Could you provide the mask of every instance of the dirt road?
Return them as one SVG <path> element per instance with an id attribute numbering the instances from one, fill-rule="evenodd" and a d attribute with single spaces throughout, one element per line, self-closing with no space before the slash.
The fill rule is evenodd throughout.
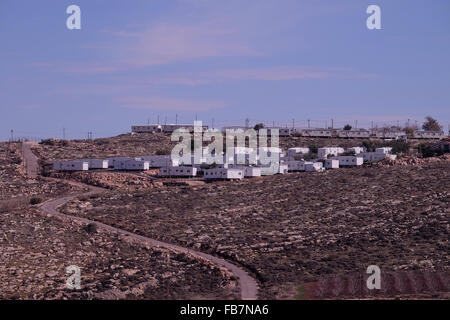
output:
<path id="1" fill-rule="evenodd" d="M 160 247 L 186 254 L 208 261 L 213 264 L 219 265 L 229 270 L 238 280 L 241 293 L 241 299 L 246 300 L 252 300 L 257 299 L 258 289 L 257 282 L 243 269 L 223 259 L 201 252 L 182 247 L 174 244 L 164 242 L 139 235 L 99 222 L 79 217 L 64 214 L 57 210 L 59 207 L 79 196 L 87 196 L 100 193 L 106 190 L 99 188 L 85 185 L 91 190 L 88 192 L 47 201 L 40 205 L 40 209 L 48 214 L 66 218 L 86 224 L 95 223 L 98 227 L 110 232 L 124 235 L 133 240 L 155 247 Z M 36 177 L 38 172 L 38 165 L 37 158 L 32 152 L 30 142 L 22 144 L 24 160 L 26 163 L 27 173 L 29 177 Z M 83 184 L 75 183 L 79 186 Z"/>
<path id="2" fill-rule="evenodd" d="M 37 158 L 32 151 L 31 148 L 32 145 L 36 143 L 33 142 L 23 142 L 22 145 L 22 152 L 24 163 L 25 170 L 27 175 L 30 179 L 33 179 L 37 177 L 39 169 L 38 159 Z"/>
<path id="3" fill-rule="evenodd" d="M 206 260 L 214 264 L 224 267 L 230 271 L 235 277 L 239 279 L 239 283 L 241 292 L 241 299 L 246 300 L 253 300 L 257 298 L 258 287 L 256 281 L 243 269 L 223 259 L 202 252 L 196 251 L 176 245 L 160 241 L 132 233 L 128 231 L 121 229 L 99 222 L 79 217 L 72 216 L 64 214 L 58 211 L 58 207 L 59 207 L 72 200 L 76 197 L 82 195 L 87 196 L 105 191 L 103 189 L 91 187 L 91 191 L 82 194 L 64 197 L 54 200 L 47 201 L 40 206 L 41 210 L 52 215 L 67 218 L 87 224 L 94 223 L 100 228 L 115 233 L 124 235 L 130 237 L 130 239 L 144 243 L 154 247 L 160 247 L 186 254 L 202 259 Z"/>

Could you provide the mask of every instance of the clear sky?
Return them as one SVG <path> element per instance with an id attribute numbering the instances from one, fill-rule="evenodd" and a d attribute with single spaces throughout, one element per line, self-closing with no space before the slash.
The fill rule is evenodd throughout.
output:
<path id="1" fill-rule="evenodd" d="M 336 126 L 358 122 L 358 126 L 369 126 L 373 120 L 377 125 L 403 123 L 408 119 L 422 121 L 427 114 L 436 117 L 446 128 L 450 121 L 450 0 L 329 0 L 70 0 L 0 0 L 0 140 L 8 139 L 13 128 L 16 136 L 45 137 L 62 137 L 64 127 L 68 138 L 86 137 L 89 130 L 96 137 L 128 132 L 132 124 L 160 121 L 174 122 L 177 114 L 179 122 L 192 122 L 196 116 L 210 126 L 214 117 L 216 127 L 227 125 L 243 125 L 246 118 L 252 123 L 264 121 L 281 125 L 305 126 L 308 118 L 313 126 L 330 125 L 333 118 Z M 81 30 L 68 30 L 66 26 L 66 9 L 71 3 L 81 7 Z M 371 3 L 381 7 L 381 30 L 368 30 L 366 26 L 367 8 Z"/>

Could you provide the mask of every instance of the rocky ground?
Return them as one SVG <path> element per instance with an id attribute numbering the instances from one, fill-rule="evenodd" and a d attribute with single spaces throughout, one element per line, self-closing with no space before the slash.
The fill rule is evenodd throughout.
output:
<path id="1" fill-rule="evenodd" d="M 126 134 L 108 138 L 89 140 L 50 140 L 35 147 L 34 151 L 39 157 L 43 163 L 49 163 L 58 160 L 64 160 L 90 158 L 104 158 L 118 156 L 135 157 L 135 156 L 155 154 L 158 151 L 168 150 L 170 155 L 170 144 L 176 145 L 170 141 L 170 136 L 162 133 L 156 133 L 154 134 L 135 134 L 137 135 Z"/>
<path id="2" fill-rule="evenodd" d="M 424 291 L 425 296 L 439 296 L 441 291 L 449 291 L 449 197 L 450 160 L 443 158 L 434 161 L 428 160 L 419 165 L 389 166 L 378 166 L 336 170 L 323 173 L 302 173 L 260 178 L 230 183 L 224 182 L 192 187 L 155 188 L 133 192 L 114 191 L 91 199 L 79 199 L 64 207 L 66 213 L 91 218 L 141 234 L 220 255 L 236 262 L 249 269 L 261 284 L 261 298 L 292 298 L 292 289 L 320 282 L 323 277 L 342 277 L 353 274 L 364 274 L 367 266 L 375 264 L 386 272 L 418 271 L 438 273 L 434 292 Z M 388 297 L 409 293 L 388 289 L 384 294 Z"/>
<path id="3" fill-rule="evenodd" d="M 0 209 L 9 204 L 13 204 L 20 201 L 27 202 L 33 197 L 38 197 L 43 200 L 63 194 L 71 193 L 79 191 L 79 188 L 64 182 L 50 179 L 46 179 L 42 177 L 38 177 L 35 179 L 30 179 L 25 175 L 24 171 L 20 145 L 19 143 L 0 143 Z"/>
<path id="4" fill-rule="evenodd" d="M 164 249 L 157 249 L 130 242 L 123 238 L 71 222 L 47 216 L 32 208 L 23 209 L 0 213 L 0 247 L 2 253 L 0 257 L 0 299 L 219 299 L 231 299 L 236 297 L 236 283 L 225 270 L 182 254 L 178 254 Z M 72 265 L 79 266 L 81 273 L 81 290 L 67 289 L 66 282 L 70 274 L 66 274 L 66 268 Z"/>

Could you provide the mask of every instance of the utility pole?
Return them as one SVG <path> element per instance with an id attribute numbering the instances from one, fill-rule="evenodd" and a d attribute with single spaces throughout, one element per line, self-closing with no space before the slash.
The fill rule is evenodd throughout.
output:
<path id="1" fill-rule="evenodd" d="M 214 118 L 212 118 L 212 129 L 214 129 Z"/>
<path id="2" fill-rule="evenodd" d="M 165 125 L 167 125 L 167 116 L 165 116 Z"/>
<path id="3" fill-rule="evenodd" d="M 374 124 L 372 120 L 371 122 L 371 133 L 373 136 L 374 128 Z"/>
<path id="4" fill-rule="evenodd" d="M 178 114 L 176 114 L 176 124 L 178 124 Z"/>
<path id="5" fill-rule="evenodd" d="M 195 115 L 195 120 L 197 121 L 198 120 L 197 116 L 197 112 Z"/>
<path id="6" fill-rule="evenodd" d="M 158 114 L 157 119 L 157 124 L 159 125 L 160 120 L 160 116 Z"/>
<path id="7" fill-rule="evenodd" d="M 14 140 L 14 133 L 13 135 L 14 132 L 11 128 L 11 142 L 15 141 Z"/>
<path id="8" fill-rule="evenodd" d="M 334 119 L 331 119 L 331 128 L 334 129 Z"/>
<path id="9" fill-rule="evenodd" d="M 296 129 L 295 128 L 295 119 L 292 119 L 292 130 Z"/>
<path id="10" fill-rule="evenodd" d="M 355 120 L 355 130 L 357 128 L 358 124 L 358 120 Z"/>
<path id="11" fill-rule="evenodd" d="M 147 125 L 150 125 L 150 118 L 148 118 L 147 121 Z"/>
<path id="12" fill-rule="evenodd" d="M 63 128 L 63 140 L 67 139 L 66 138 L 66 130 L 67 129 Z"/>
<path id="13" fill-rule="evenodd" d="M 310 129 L 310 120 L 309 119 L 307 120 L 308 124 L 308 129 Z"/>
<path id="14" fill-rule="evenodd" d="M 248 129 L 249 127 L 249 122 L 250 122 L 249 118 L 246 118 L 245 121 L 245 128 Z"/>

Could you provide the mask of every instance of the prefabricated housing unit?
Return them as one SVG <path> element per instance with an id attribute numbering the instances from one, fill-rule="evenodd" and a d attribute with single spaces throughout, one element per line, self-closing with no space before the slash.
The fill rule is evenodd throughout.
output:
<path id="1" fill-rule="evenodd" d="M 110 168 L 114 168 L 115 167 L 115 163 L 121 161 L 131 160 L 134 158 L 120 156 L 118 157 L 112 157 L 105 159 L 108 161 L 108 165 Z"/>
<path id="2" fill-rule="evenodd" d="M 164 167 L 160 168 L 160 175 L 163 176 L 184 177 L 193 177 L 197 176 L 197 168 L 189 166 L 171 166 L 167 167 Z"/>
<path id="3" fill-rule="evenodd" d="M 323 163 L 321 162 L 310 162 L 305 164 L 305 171 L 308 172 L 318 172 L 323 171 Z"/>
<path id="4" fill-rule="evenodd" d="M 340 147 L 325 147 L 323 148 L 318 148 L 318 152 L 317 152 L 319 160 L 320 159 L 325 159 L 329 156 L 328 155 L 334 156 L 338 156 L 340 154 L 344 153 L 344 149 Z"/>
<path id="5" fill-rule="evenodd" d="M 260 168 L 262 177 L 263 176 L 279 174 L 287 174 L 288 172 L 288 165 L 284 163 L 278 164 L 280 163 L 276 163 L 268 166 L 261 166 L 257 167 Z"/>
<path id="6" fill-rule="evenodd" d="M 294 148 L 290 148 L 286 151 L 288 151 L 288 154 L 287 154 L 289 158 L 294 158 L 301 155 L 308 154 L 310 150 L 306 147 L 298 147 Z"/>
<path id="7" fill-rule="evenodd" d="M 355 129 L 353 130 L 338 130 L 338 137 L 341 138 L 366 138 L 370 137 L 370 133 L 368 130 L 362 129 Z"/>
<path id="8" fill-rule="evenodd" d="M 243 170 L 236 168 L 213 168 L 209 169 L 205 169 L 203 170 L 204 174 L 204 178 L 207 180 L 229 180 L 242 179 L 244 178 L 244 174 Z"/>
<path id="9" fill-rule="evenodd" d="M 413 132 L 413 138 L 418 139 L 441 139 L 445 137 L 445 136 L 444 132 L 440 131 L 431 131 L 419 130 Z"/>
<path id="10" fill-rule="evenodd" d="M 354 152 L 355 155 L 358 154 L 362 153 L 366 151 L 366 148 L 364 147 L 351 147 L 346 149 L 348 150 L 346 151 L 350 152 Z"/>
<path id="11" fill-rule="evenodd" d="M 288 166 L 288 171 L 292 172 L 299 171 L 305 171 L 305 164 L 309 163 L 313 163 L 311 162 L 307 162 L 303 160 L 289 160 L 284 162 L 284 164 Z"/>
<path id="12" fill-rule="evenodd" d="M 339 168 L 339 160 L 335 159 L 326 159 L 324 165 L 326 169 L 335 169 Z"/>
<path id="13" fill-rule="evenodd" d="M 82 160 L 88 162 L 89 166 L 89 169 L 108 169 L 109 165 L 109 161 L 108 160 L 98 159 L 84 159 Z"/>
<path id="14" fill-rule="evenodd" d="M 261 175 L 261 168 L 259 167 L 249 166 L 231 165 L 225 164 L 221 167 L 224 168 L 232 168 L 242 170 L 244 175 L 244 178 L 256 177 L 260 177 Z"/>
<path id="15" fill-rule="evenodd" d="M 395 155 L 390 154 L 381 152 L 367 152 L 359 154 L 356 156 L 362 158 L 364 162 L 375 162 L 380 161 L 387 158 L 393 160 L 395 160 L 397 156 Z"/>
<path id="16" fill-rule="evenodd" d="M 304 129 L 300 131 L 300 135 L 302 136 L 309 137 L 332 137 L 333 133 L 333 130 L 327 129 Z"/>
<path id="17" fill-rule="evenodd" d="M 375 151 L 377 153 L 382 153 L 387 154 L 391 152 L 392 151 L 392 147 L 382 147 L 380 148 L 376 148 Z"/>
<path id="18" fill-rule="evenodd" d="M 271 127 L 267 128 L 267 135 L 270 136 L 272 135 L 272 131 L 274 131 L 278 130 L 278 134 L 281 138 L 282 137 L 290 136 L 291 132 L 292 131 L 288 128 L 276 127 Z"/>
<path id="19" fill-rule="evenodd" d="M 53 169 L 57 171 L 85 171 L 89 170 L 89 164 L 87 161 L 81 160 L 71 160 L 69 161 L 62 161 L 54 162 L 53 165 Z"/>
<path id="20" fill-rule="evenodd" d="M 339 165 L 340 167 L 349 166 L 359 166 L 363 164 L 363 158 L 359 156 L 339 156 L 332 158 L 339 161 Z"/>
<path id="21" fill-rule="evenodd" d="M 159 168 L 169 166 L 174 166 L 178 165 L 178 161 L 172 159 L 170 155 L 150 155 L 146 156 L 140 156 L 139 158 L 142 160 L 149 162 L 149 167 L 152 168 Z"/>
<path id="22" fill-rule="evenodd" d="M 117 170 L 141 171 L 145 170 L 149 170 L 149 162 L 136 158 L 137 159 L 120 160 L 114 162 L 114 169 Z"/>

